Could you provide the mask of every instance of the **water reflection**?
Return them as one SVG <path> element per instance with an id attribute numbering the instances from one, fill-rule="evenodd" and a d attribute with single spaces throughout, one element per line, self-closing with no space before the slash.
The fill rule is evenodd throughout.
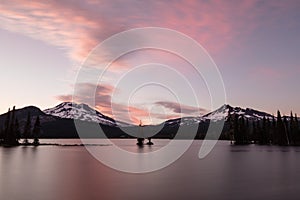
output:
<path id="1" fill-rule="evenodd" d="M 176 162 L 164 169 L 149 174 L 129 174 L 116 171 L 105 166 L 95 159 L 82 146 L 51 146 L 29 147 L 0 148 L 0 191 L 1 199 L 26 199 L 30 200 L 35 199 L 70 199 L 74 200 L 85 199 L 164 199 L 297 199 L 300 186 L 300 148 L 295 147 L 251 146 L 232 146 L 227 142 L 219 142 L 215 149 L 205 159 L 199 160 L 197 155 L 202 141 L 195 141 L 189 150 Z M 149 152 L 160 148 L 168 142 L 163 140 L 156 141 L 154 146 L 146 145 L 139 149 L 135 140 L 118 140 L 114 142 L 124 149 L 139 153 Z M 99 148 L 109 152 L 110 146 L 96 146 L 92 148 Z M 61 142 L 71 144 L 70 140 Z M 72 141 L 77 144 L 80 141 Z"/>

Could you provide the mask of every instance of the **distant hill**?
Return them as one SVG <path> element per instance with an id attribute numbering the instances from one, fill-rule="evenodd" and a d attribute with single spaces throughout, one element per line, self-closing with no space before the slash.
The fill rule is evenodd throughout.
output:
<path id="1" fill-rule="evenodd" d="M 16 114 L 16 118 L 18 119 L 22 129 L 25 122 L 26 122 L 28 113 L 30 114 L 32 123 L 33 124 L 37 116 L 40 116 L 40 119 L 41 123 L 52 122 L 57 120 L 57 118 L 51 115 L 48 115 L 46 114 L 38 108 L 33 106 L 29 106 L 21 109 L 16 109 L 15 114 Z M 5 121 L 7 117 L 7 113 L 5 113 L 0 115 L 0 122 L 1 128 L 3 126 Z"/>

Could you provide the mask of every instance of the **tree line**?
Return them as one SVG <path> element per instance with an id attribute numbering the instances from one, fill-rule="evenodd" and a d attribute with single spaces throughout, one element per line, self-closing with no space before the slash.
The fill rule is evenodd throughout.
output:
<path id="1" fill-rule="evenodd" d="M 256 143 L 254 144 L 269 145 L 280 145 L 284 146 L 291 145 L 300 145 L 300 134 L 298 118 L 295 113 L 295 117 L 291 111 L 289 121 L 287 116 L 282 117 L 280 111 L 277 111 L 277 118 L 273 117 L 264 117 L 259 120 L 250 120 L 242 115 L 234 114 L 230 115 L 228 120 L 230 124 L 230 135 L 231 141 L 238 145 L 249 144 Z"/>
<path id="2" fill-rule="evenodd" d="M 38 115 L 37 117 L 34 124 L 33 129 L 32 128 L 30 112 L 28 112 L 27 117 L 27 119 L 24 127 L 22 131 L 20 126 L 19 121 L 16 115 L 15 106 L 14 106 L 12 110 L 9 109 L 6 115 L 6 120 L 5 118 L 4 126 L 0 131 L 0 144 L 4 146 L 15 146 L 19 145 L 23 143 L 25 145 L 39 145 L 39 137 L 41 130 L 40 119 Z M 33 143 L 30 143 L 29 139 L 33 139 Z M 22 138 L 23 142 L 19 143 Z"/>

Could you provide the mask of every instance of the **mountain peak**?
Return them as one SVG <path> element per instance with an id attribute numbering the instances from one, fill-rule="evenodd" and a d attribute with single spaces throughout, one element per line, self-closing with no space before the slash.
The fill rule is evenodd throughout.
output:
<path id="1" fill-rule="evenodd" d="M 220 120 L 227 120 L 230 115 L 234 115 L 235 114 L 240 116 L 244 116 L 246 118 L 250 120 L 261 120 L 265 117 L 271 119 L 273 118 L 273 116 L 267 113 L 253 109 L 249 108 L 234 107 L 228 104 L 223 105 L 217 109 L 209 113 L 202 116 L 194 117 L 187 117 L 168 120 L 165 123 L 166 125 L 171 127 L 173 126 L 175 127 L 181 125 L 193 125 L 202 123 L 206 123 L 210 121 L 212 122 L 216 122 Z"/>
<path id="2" fill-rule="evenodd" d="M 71 102 L 64 102 L 52 108 L 47 109 L 43 111 L 44 113 L 62 118 L 71 119 L 76 119 L 86 121 L 99 123 L 112 126 L 116 126 L 117 125 L 115 121 L 111 118 L 107 116 L 104 115 L 96 110 L 92 108 L 88 105 L 83 103 L 79 104 Z"/>
<path id="3" fill-rule="evenodd" d="M 207 114 L 203 116 L 204 118 L 209 119 L 214 121 L 218 121 L 218 120 L 227 118 L 230 115 L 236 114 L 237 115 L 242 115 L 247 118 L 250 119 L 259 120 L 263 118 L 264 117 L 268 118 L 272 118 L 273 116 L 267 113 L 250 108 L 248 108 L 234 107 L 228 104 L 225 104 L 218 109 Z"/>

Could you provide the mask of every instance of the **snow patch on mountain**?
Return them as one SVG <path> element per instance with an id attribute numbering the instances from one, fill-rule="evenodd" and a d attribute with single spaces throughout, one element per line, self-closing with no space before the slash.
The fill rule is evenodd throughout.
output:
<path id="1" fill-rule="evenodd" d="M 202 122 L 207 122 L 211 121 L 212 122 L 216 122 L 222 120 L 227 120 L 230 115 L 234 115 L 234 114 L 248 118 L 250 120 L 260 120 L 264 118 L 272 119 L 273 116 L 267 113 L 248 108 L 233 107 L 227 104 L 224 104 L 224 105 L 217 109 L 205 115 L 196 117 L 187 117 L 175 119 L 172 119 L 165 122 L 165 125 L 171 126 L 184 125 L 189 125 L 198 124 Z"/>
<path id="2" fill-rule="evenodd" d="M 62 118 L 69 119 L 73 119 L 85 121 L 98 123 L 111 126 L 116 126 L 122 124 L 122 122 L 118 123 L 113 119 L 104 115 L 85 104 L 78 104 L 70 102 L 65 102 L 58 105 L 53 108 L 50 108 L 43 111 L 46 114 Z"/>
<path id="3" fill-rule="evenodd" d="M 230 109 L 229 105 L 224 105 L 218 109 L 203 116 L 204 119 L 213 121 L 217 121 L 226 119 L 227 115 L 228 116 Z"/>
<path id="4" fill-rule="evenodd" d="M 264 117 L 268 119 L 272 119 L 273 116 L 267 113 L 263 112 L 248 108 L 234 107 L 231 106 L 227 104 L 226 104 L 214 111 L 203 116 L 206 119 L 211 119 L 209 120 L 217 121 L 222 119 L 226 119 L 230 116 L 228 115 L 236 115 L 243 116 L 249 119 L 254 120 L 260 120 L 264 118 Z"/>
<path id="5" fill-rule="evenodd" d="M 184 125 L 189 125 L 198 124 L 204 120 L 202 117 L 185 117 L 181 118 L 167 120 L 166 122 L 163 123 L 167 126 L 171 126 Z"/>

